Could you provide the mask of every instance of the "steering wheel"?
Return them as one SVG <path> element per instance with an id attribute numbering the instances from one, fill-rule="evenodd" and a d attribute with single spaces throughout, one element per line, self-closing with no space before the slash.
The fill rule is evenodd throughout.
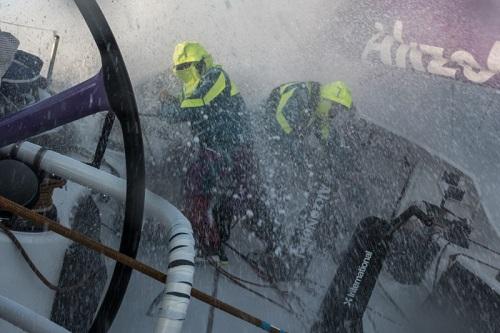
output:
<path id="1" fill-rule="evenodd" d="M 127 182 L 124 224 L 120 247 L 120 252 L 135 258 L 137 253 L 141 234 L 145 191 L 145 171 L 142 135 L 138 111 L 132 87 L 124 61 L 110 27 L 95 0 L 74 0 L 77 6 L 83 16 L 100 52 L 102 64 L 102 69 L 96 76 L 67 90 L 1 119 L 0 120 L 0 148 L 96 113 L 106 111 L 113 111 L 120 122 L 124 143 Z M 117 262 L 110 284 L 91 328 L 91 332 L 106 332 L 110 327 L 119 309 L 127 288 L 133 270 Z"/>
<path id="2" fill-rule="evenodd" d="M 124 143 L 126 164 L 127 186 L 124 226 L 120 246 L 120 252 L 135 258 L 137 254 L 142 227 L 145 190 L 145 167 L 142 135 L 138 111 L 133 90 L 124 61 L 112 32 L 102 12 L 94 0 L 74 0 L 83 16 L 92 34 L 101 55 L 103 79 L 107 97 L 110 108 L 116 115 L 121 125 Z M 126 291 L 132 273 L 132 269 L 117 262 L 115 267 L 109 287 L 91 329 L 91 332 L 107 332 L 118 311 Z"/>

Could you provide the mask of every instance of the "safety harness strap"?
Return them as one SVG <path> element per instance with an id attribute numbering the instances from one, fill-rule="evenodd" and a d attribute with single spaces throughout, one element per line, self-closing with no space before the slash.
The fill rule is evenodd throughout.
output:
<path id="1" fill-rule="evenodd" d="M 184 99 L 181 104 L 181 108 L 191 108 L 200 107 L 205 105 L 203 99 Z"/>
<path id="2" fill-rule="evenodd" d="M 226 80 L 225 76 L 223 72 L 221 72 L 218 78 L 215 83 L 203 98 L 203 100 L 205 104 L 209 104 L 217 97 L 223 92 L 226 87 Z"/>
<path id="3" fill-rule="evenodd" d="M 282 129 L 286 134 L 290 134 L 293 130 L 291 126 L 287 120 L 284 114 L 284 108 L 287 104 L 289 100 L 293 95 L 296 89 L 297 88 L 294 88 L 290 90 L 285 92 L 281 97 L 276 113 L 276 118 L 279 124 Z M 282 88 L 281 91 L 282 91 L 286 90 Z"/>
<path id="4" fill-rule="evenodd" d="M 226 75 L 222 71 L 219 76 L 213 85 L 203 97 L 204 98 L 192 98 L 184 99 L 181 104 L 181 108 L 192 108 L 201 107 L 209 104 L 224 92 L 228 85 L 227 82 Z M 230 95 L 231 97 L 239 94 L 239 89 L 234 83 L 230 81 Z"/>

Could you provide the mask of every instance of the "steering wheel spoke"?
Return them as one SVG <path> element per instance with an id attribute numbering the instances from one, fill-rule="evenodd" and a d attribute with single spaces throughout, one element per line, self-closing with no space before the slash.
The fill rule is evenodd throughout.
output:
<path id="1" fill-rule="evenodd" d="M 106 110 L 110 109 L 107 95 L 104 83 L 102 70 L 97 75 L 73 87 L 25 108 L 18 112 L 8 115 L 0 120 L 0 147 L 14 143 L 45 132 L 80 119 Z"/>

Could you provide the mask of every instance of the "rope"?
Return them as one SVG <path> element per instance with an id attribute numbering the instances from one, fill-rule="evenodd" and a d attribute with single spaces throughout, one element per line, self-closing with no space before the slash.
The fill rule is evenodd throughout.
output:
<path id="1" fill-rule="evenodd" d="M 214 316 L 215 308 L 211 306 L 209 312 L 208 317 L 207 328 L 206 333 L 213 333 L 214 323 Z M 214 277 L 214 285 L 211 297 L 217 297 L 218 295 L 219 274 L 218 272 L 215 272 Z"/>
<path id="2" fill-rule="evenodd" d="M 271 276 L 266 272 L 261 269 L 256 265 L 253 262 L 248 256 L 242 253 L 228 243 L 224 242 L 225 245 L 232 251 L 240 257 L 245 261 L 252 267 L 259 277 L 265 280 L 270 282 L 271 284 L 275 283 L 275 282 L 272 276 Z"/>
<path id="3" fill-rule="evenodd" d="M 119 230 L 115 229 L 103 222 L 101 222 L 100 225 L 104 227 L 106 229 L 111 232 L 113 236 L 117 237 L 121 232 L 121 230 Z M 88 222 L 79 222 L 88 227 L 93 227 L 91 226 L 93 225 Z"/>
<path id="4" fill-rule="evenodd" d="M 83 286 L 92 277 L 94 276 L 99 272 L 95 271 L 92 274 L 88 275 L 77 283 L 71 286 L 66 287 L 62 288 L 55 285 L 48 280 L 40 270 L 39 270 L 15 235 L 14 235 L 10 229 L 6 227 L 3 223 L 0 223 L 0 228 L 7 236 L 12 241 L 15 246 L 19 251 L 33 272 L 42 283 L 48 288 L 54 291 L 62 293 L 66 293 L 71 292 Z"/>
<path id="5" fill-rule="evenodd" d="M 225 245 L 236 254 L 242 258 L 257 274 L 261 278 L 269 282 L 273 286 L 277 286 L 277 281 L 270 274 L 263 270 L 256 264 L 254 260 L 251 259 L 246 255 L 242 253 L 228 243 L 224 242 Z M 309 288 L 324 287 L 312 280 L 303 278 L 301 282 Z M 298 300 L 299 298 L 291 293 L 287 293 L 287 295 L 295 296 Z M 275 287 L 276 288 L 279 290 L 279 288 Z"/>
<path id="6" fill-rule="evenodd" d="M 108 111 L 107 115 L 106 115 L 102 129 L 101 135 L 99 139 L 93 159 L 93 161 L 89 164 L 93 167 L 99 169 L 101 165 L 107 146 L 110 135 L 114 124 L 115 119 L 115 115 L 112 111 Z"/>
<path id="7" fill-rule="evenodd" d="M 283 301 L 287 303 L 290 308 L 294 308 L 293 307 L 286 297 L 292 297 L 297 303 L 297 304 L 301 309 L 304 314 L 307 307 L 301 298 L 292 292 L 283 291 L 277 286 L 277 282 L 266 272 L 260 269 L 256 263 L 247 256 L 236 249 L 228 243 L 224 242 L 225 245 L 231 250 L 248 264 L 261 279 L 268 281 L 269 285 L 268 287 L 276 291 L 280 296 Z M 296 312 L 296 316 L 302 317 L 305 315 L 298 315 Z M 241 279 L 239 280 L 245 281 Z"/>
<path id="8" fill-rule="evenodd" d="M 224 270 L 225 269 L 220 268 L 214 260 L 210 258 L 207 258 L 209 263 L 221 274 L 231 281 L 232 282 L 243 289 L 246 290 L 255 295 L 275 305 L 289 313 L 293 315 L 295 315 L 294 311 L 293 310 L 286 307 L 272 299 L 246 286 L 231 274 Z"/>
<path id="9" fill-rule="evenodd" d="M 375 333 L 379 333 L 378 329 L 375 323 L 373 318 L 372 317 L 370 312 L 368 312 L 367 315 L 367 317 L 369 321 L 372 326 L 373 330 Z"/>
<path id="10" fill-rule="evenodd" d="M 99 143 L 97 147 L 93 162 L 90 164 L 98 169 L 100 166 L 100 162 L 103 158 L 111 131 L 113 125 L 109 118 L 113 115 L 112 112 L 108 112 L 103 127 L 101 136 L 99 140 Z M 155 166 L 159 165 L 154 155 L 154 152 L 152 148 L 148 135 L 143 135 L 146 145 L 146 146 L 150 153 L 151 158 Z M 139 115 L 143 117 L 159 117 L 153 114 L 144 114 L 140 113 Z"/>
<path id="11" fill-rule="evenodd" d="M 407 156 L 404 156 L 404 162 L 405 166 L 409 167 L 410 170 L 403 186 L 399 196 L 397 200 L 393 211 L 391 215 L 391 219 L 392 219 L 396 218 L 398 209 L 400 208 L 400 205 L 407 191 L 410 184 L 410 182 L 416 168 L 417 164 L 416 164 L 412 167 L 409 161 L 408 160 Z"/>
<path id="12" fill-rule="evenodd" d="M 51 32 L 55 34 L 57 34 L 57 31 L 52 29 L 35 27 L 35 26 L 26 25 L 15 23 L 0 20 L 0 24 L 2 24 L 19 27 L 31 29 L 35 30 Z"/>
<path id="13" fill-rule="evenodd" d="M 263 284 L 244 279 L 233 274 L 224 269 L 218 265 L 213 267 L 217 268 L 222 274 L 232 277 L 234 279 L 246 284 L 261 288 L 274 289 L 276 288 L 270 284 Z M 282 293 L 286 293 L 284 291 L 278 290 L 276 290 Z M 209 259 L 210 264 L 212 264 L 212 261 L 211 263 Z"/>
<path id="14" fill-rule="evenodd" d="M 392 323 L 397 326 L 401 327 L 405 327 L 402 324 L 392 319 L 391 318 L 386 316 L 380 312 L 374 309 L 369 306 L 367 306 L 368 311 L 369 310 L 381 318 L 382 318 Z"/>
<path id="15" fill-rule="evenodd" d="M 8 237 L 19 251 L 31 269 L 42 283 L 50 289 L 56 291 L 60 289 L 53 284 L 40 272 L 27 253 L 21 244 L 13 233 L 2 223 L 0 223 L 0 227 L 2 230 Z"/>
<path id="16" fill-rule="evenodd" d="M 39 198 L 35 205 L 33 209 L 35 210 L 48 209 L 53 206 L 53 201 L 52 199 L 54 190 L 57 188 L 63 188 L 66 184 L 66 180 L 50 176 L 44 178 L 39 187 Z"/>
<path id="17" fill-rule="evenodd" d="M 500 271 L 500 267 L 497 267 L 469 255 L 463 253 L 459 253 L 457 254 L 449 256 L 455 258 L 458 256 L 462 256 L 470 259 L 489 267 L 495 270 Z M 469 238 L 467 238 L 470 242 L 494 254 L 499 255 L 500 255 L 500 253 L 480 243 Z M 442 250 L 440 254 L 441 257 L 443 253 L 447 246 L 451 244 L 448 240 L 448 242 Z M 446 240 L 443 236 L 439 236 L 439 238 Z"/>
<path id="18" fill-rule="evenodd" d="M 481 260 L 463 253 L 459 253 L 452 256 L 450 257 L 455 257 L 462 256 L 468 258 L 481 264 L 499 272 L 500 272 L 500 267 L 497 267 L 490 264 Z"/>
<path id="19" fill-rule="evenodd" d="M 9 98 L 4 94 L 1 91 L 0 93 L 0 97 L 2 97 L 4 101 L 10 105 L 10 106 L 14 108 L 14 111 L 12 112 L 16 112 L 19 111 L 19 107 Z"/>
<path id="20" fill-rule="evenodd" d="M 437 281 L 437 277 L 440 264 L 444 254 L 447 248 L 451 243 L 449 240 L 446 245 L 442 248 L 438 257 L 435 268 L 434 276 L 432 288 L 434 289 Z"/>
<path id="21" fill-rule="evenodd" d="M 278 293 L 282 300 L 287 303 L 288 307 L 292 314 L 296 315 L 293 310 L 293 308 L 289 302 L 287 301 L 286 296 L 290 294 L 280 289 L 274 284 L 268 285 L 260 284 L 250 281 L 241 278 L 233 274 L 229 273 L 229 272 L 218 265 L 217 265 L 215 266 L 214 266 L 218 271 L 220 273 L 233 281 L 238 281 L 242 283 L 246 283 L 257 287 L 273 289 L 274 290 Z M 300 298 L 299 301 L 301 301 Z M 296 295 L 291 295 L 294 296 Z"/>
<path id="22" fill-rule="evenodd" d="M 480 243 L 469 238 L 468 239 L 469 241 L 477 246 L 478 246 L 490 252 L 500 256 L 500 252 L 494 250 Z"/>
<path id="23" fill-rule="evenodd" d="M 405 313 L 402 309 L 396 302 L 382 284 L 379 280 L 377 280 L 377 284 L 380 288 L 382 291 L 384 295 L 399 313 L 407 322 L 410 322 L 407 315 Z"/>
<path id="24" fill-rule="evenodd" d="M 225 272 L 224 274 L 228 276 L 230 276 L 234 279 L 246 284 L 256 287 L 270 289 L 276 289 L 275 287 L 269 284 L 264 284 L 258 283 L 248 280 L 242 278 L 235 275 L 220 267 L 219 268 L 220 270 Z M 284 293 L 283 294 L 286 292 L 280 290 L 276 290 L 280 293 Z"/>

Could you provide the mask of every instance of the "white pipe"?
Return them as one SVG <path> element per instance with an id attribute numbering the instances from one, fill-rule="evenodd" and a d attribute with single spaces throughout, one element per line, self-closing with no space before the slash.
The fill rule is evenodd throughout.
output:
<path id="1" fill-rule="evenodd" d="M 190 222 L 184 217 L 180 211 L 163 198 L 147 190 L 145 196 L 145 213 L 149 216 L 156 218 L 167 226 L 169 243 L 167 278 L 165 290 L 161 304 L 160 314 L 155 333 L 172 333 L 181 332 L 183 322 L 186 316 L 189 303 L 194 273 L 194 258 L 195 254 L 193 232 Z M 29 164 L 34 164 L 36 159 L 41 169 L 45 171 L 111 196 L 123 202 L 126 196 L 126 180 L 109 174 L 83 163 L 50 150 L 43 151 L 40 146 L 27 142 L 0 148 L 0 155 L 10 156 Z"/>
<path id="2" fill-rule="evenodd" d="M 69 331 L 26 307 L 15 302 L 5 297 L 0 295 L 0 318 L 5 320 L 16 327 L 28 333 L 70 333 Z"/>

